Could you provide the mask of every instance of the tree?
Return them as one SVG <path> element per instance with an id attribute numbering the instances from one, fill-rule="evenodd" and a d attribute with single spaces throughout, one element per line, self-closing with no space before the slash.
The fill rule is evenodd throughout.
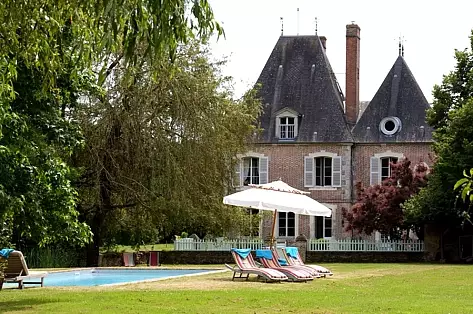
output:
<path id="1" fill-rule="evenodd" d="M 464 177 L 460 179 L 455 183 L 454 190 L 459 190 L 461 194 L 456 196 L 461 198 L 464 204 L 468 206 L 467 209 L 463 213 L 464 222 L 468 222 L 473 225 L 470 210 L 471 212 L 471 207 L 473 200 L 473 168 L 471 168 L 468 175 L 465 170 L 463 174 Z"/>
<path id="2" fill-rule="evenodd" d="M 83 139 L 77 124 L 65 118 L 65 106 L 73 106 L 78 89 L 87 88 L 67 76 L 70 65 L 70 55 L 65 52 L 70 42 L 70 24 L 66 23 L 63 27 L 60 35 L 63 45 L 59 52 L 63 69 L 57 72 L 57 88 L 44 90 L 43 81 L 43 72 L 37 67 L 28 64 L 23 59 L 18 58 L 16 68 L 17 75 L 12 86 L 16 96 L 9 101 L 8 119 L 4 120 L 0 142 L 0 203 L 0 221 L 3 228 L 0 244 L 7 245 L 15 244 L 20 249 L 28 240 L 41 245 L 53 242 L 79 243 L 89 238 L 90 232 L 86 224 L 78 222 L 75 204 L 77 194 L 70 181 L 74 178 L 74 172 L 67 164 L 67 160 L 75 149 L 82 145 Z"/>
<path id="3" fill-rule="evenodd" d="M 413 195 L 417 194 L 427 183 L 427 167 L 422 163 L 417 164 L 412 171 L 410 167 L 411 163 L 407 158 L 395 164 L 391 164 L 392 170 L 391 177 L 383 180 L 381 184 L 365 187 L 358 183 L 356 187 L 357 193 L 357 201 L 350 211 L 344 209 L 342 213 L 344 219 L 347 222 L 346 231 L 354 231 L 370 235 L 375 231 L 379 231 L 380 233 L 390 235 L 391 239 L 400 237 L 400 232 L 411 227 L 406 224 L 402 205 Z"/>
<path id="4" fill-rule="evenodd" d="M 88 87 L 102 83 L 114 65 L 121 61 L 130 81 L 138 59 L 135 53 L 138 47 L 143 50 L 142 54 L 150 64 L 166 55 L 173 59 L 179 43 L 185 42 L 196 34 L 205 38 L 215 30 L 221 35 L 223 31 L 213 17 L 212 11 L 207 1 L 174 0 L 163 2 L 158 0 L 136 1 L 130 0 L 88 1 L 65 1 L 37 0 L 13 1 L 9 0 L 0 2 L 0 133 L 0 221 L 2 228 L 14 242 L 27 238 L 43 245 L 60 240 L 83 242 L 89 239 L 90 233 L 84 224 L 77 222 L 76 200 L 77 192 L 71 184 L 75 170 L 68 165 L 69 156 L 81 145 L 82 139 L 80 130 L 69 115 L 77 99 Z"/>
<path id="5" fill-rule="evenodd" d="M 81 211 L 92 229 L 94 237 L 89 256 L 89 264 L 96 264 L 99 247 L 117 241 L 117 236 L 127 233 L 132 245 L 156 240 L 157 234 L 162 237 L 178 234 L 182 231 L 204 235 L 208 232 L 218 234 L 231 224 L 229 218 L 234 212 L 223 205 L 222 198 L 230 187 L 235 156 L 245 150 L 246 142 L 255 132 L 256 119 L 259 113 L 260 103 L 255 97 L 255 91 L 251 90 L 240 100 L 233 100 L 231 89 L 231 79 L 220 74 L 222 62 L 212 62 L 206 46 L 195 40 L 186 45 L 179 46 L 173 63 L 155 60 L 153 64 L 145 63 L 134 75 L 133 84 L 128 84 L 126 73 L 121 64 L 117 65 L 107 82 L 107 94 L 82 105 L 83 109 L 77 110 L 75 116 L 83 128 L 86 140 L 86 149 L 76 158 L 77 164 L 86 170 L 82 178 L 80 187 Z M 159 74 L 153 76 L 155 66 L 159 69 Z"/>
<path id="6" fill-rule="evenodd" d="M 463 216 L 468 207 L 465 203 L 457 201 L 457 194 L 454 190 L 454 185 L 462 175 L 464 169 L 469 169 L 473 167 L 473 82 L 472 78 L 473 68 L 473 34 L 470 38 L 471 47 L 462 51 L 455 51 L 455 58 L 457 62 L 455 69 L 443 78 L 442 86 L 435 85 L 433 90 L 434 102 L 432 107 L 427 114 L 427 122 L 435 128 L 433 149 L 435 153 L 436 159 L 427 187 L 409 201 L 406 206 L 409 216 L 416 220 L 418 224 L 429 222 L 439 223 L 449 227 L 459 227 L 463 221 Z"/>

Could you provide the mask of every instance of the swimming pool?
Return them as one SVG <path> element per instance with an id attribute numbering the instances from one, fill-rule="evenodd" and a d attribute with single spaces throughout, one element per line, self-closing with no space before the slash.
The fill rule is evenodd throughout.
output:
<path id="1" fill-rule="evenodd" d="M 146 281 L 152 281 L 162 279 L 218 272 L 221 270 L 199 269 L 108 269 L 96 268 L 94 269 L 89 269 L 49 273 L 44 280 L 44 287 L 63 286 L 100 286 L 113 285 Z"/>

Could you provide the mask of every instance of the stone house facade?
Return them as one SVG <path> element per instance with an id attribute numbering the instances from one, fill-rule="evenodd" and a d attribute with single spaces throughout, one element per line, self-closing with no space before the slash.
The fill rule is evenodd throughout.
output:
<path id="1" fill-rule="evenodd" d="M 280 36 L 257 82 L 260 87 L 259 93 L 263 103 L 263 111 L 259 121 L 262 132 L 248 152 L 240 156 L 240 163 L 236 169 L 237 187 L 241 189 L 250 183 L 259 184 L 281 179 L 293 187 L 310 192 L 310 196 L 332 209 L 332 218 L 301 216 L 290 213 L 279 213 L 276 222 L 276 234 L 279 240 L 293 241 L 296 236 L 303 234 L 309 238 L 325 238 L 340 239 L 354 236 L 343 230 L 342 208 L 350 208 L 355 200 L 354 185 L 360 181 L 365 185 L 375 184 L 390 175 L 390 163 L 406 157 L 414 164 L 420 162 L 431 163 L 432 129 L 425 123 L 425 112 L 429 105 L 401 53 L 373 98 L 361 111 L 359 97 L 360 47 L 360 27 L 354 23 L 346 26 L 346 91 L 343 93 L 333 72 L 326 54 L 326 38 L 322 36 Z M 271 217 L 267 217 L 261 222 L 260 235 L 264 238 L 270 237 Z"/>

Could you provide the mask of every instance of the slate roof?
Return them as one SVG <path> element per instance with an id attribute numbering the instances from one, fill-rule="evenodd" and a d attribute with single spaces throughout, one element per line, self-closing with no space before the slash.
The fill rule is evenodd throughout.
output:
<path id="1" fill-rule="evenodd" d="M 395 142 L 432 142 L 432 129 L 425 121 L 426 115 L 426 111 L 430 106 L 427 101 L 403 57 L 399 56 L 379 89 L 367 107 L 362 114 L 352 131 L 355 142 L 364 143 Z M 384 134 L 380 129 L 380 123 L 382 119 L 389 116 L 398 117 L 401 121 L 401 130 L 390 136 Z"/>
<path id="2" fill-rule="evenodd" d="M 276 143 L 281 142 L 275 135 L 276 113 L 282 109 L 287 108 L 295 111 L 299 114 L 298 123 L 299 121 L 298 135 L 293 142 L 354 142 L 346 121 L 343 109 L 343 96 L 330 65 L 321 42 L 318 36 L 281 36 L 275 46 L 256 84 L 261 84 L 259 95 L 264 106 L 262 115 L 260 117 L 260 125 L 263 129 L 263 133 L 258 142 L 267 143 Z"/>

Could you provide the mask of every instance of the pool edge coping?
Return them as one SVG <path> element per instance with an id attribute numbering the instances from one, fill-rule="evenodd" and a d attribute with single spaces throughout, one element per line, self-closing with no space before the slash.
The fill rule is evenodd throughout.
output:
<path id="1" fill-rule="evenodd" d="M 146 283 L 173 279 L 187 277 L 199 276 L 213 274 L 226 272 L 229 270 L 227 269 L 221 269 L 219 270 L 209 270 L 208 272 L 204 272 L 191 274 L 187 274 L 169 277 L 163 278 L 155 278 L 143 280 L 127 282 L 122 283 L 118 283 L 99 285 L 96 287 L 108 287 L 119 286 L 135 284 L 142 283 Z M 107 268 L 110 269 L 114 269 L 112 268 Z M 204 269 L 200 269 L 201 270 L 206 270 Z M 199 269 L 195 269 L 195 270 L 199 270 Z M 119 269 L 121 268 L 116 268 Z"/>
<path id="2" fill-rule="evenodd" d="M 106 288 L 108 287 L 130 285 L 134 284 L 154 282 L 158 281 L 167 280 L 186 277 L 198 276 L 228 272 L 228 269 L 210 269 L 200 268 L 184 269 L 180 269 L 165 267 L 157 266 L 159 267 L 118 267 L 87 267 L 81 268 L 65 269 L 54 271 L 49 271 L 46 273 L 54 273 L 69 272 L 89 270 L 116 270 L 177 270 L 206 270 L 208 271 L 197 273 L 180 275 L 162 278 L 153 278 L 149 279 L 126 282 L 107 284 L 91 286 L 67 286 L 68 288 L 75 287 L 75 288 L 92 287 L 102 287 Z M 62 288 L 67 287 L 65 286 L 49 286 L 46 288 Z"/>

